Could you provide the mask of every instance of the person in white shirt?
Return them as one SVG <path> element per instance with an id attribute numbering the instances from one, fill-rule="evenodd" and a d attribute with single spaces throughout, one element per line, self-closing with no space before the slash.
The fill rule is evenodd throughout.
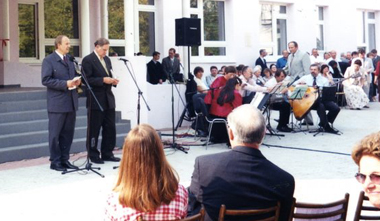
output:
<path id="1" fill-rule="evenodd" d="M 242 75 L 239 77 L 242 81 L 242 86 L 240 92 L 241 95 L 243 99 L 243 104 L 245 104 L 250 103 L 253 98 L 255 94 L 255 92 L 268 92 L 268 88 L 266 87 L 261 86 L 256 83 L 257 78 L 255 74 L 255 77 L 251 68 L 247 66 L 244 66 L 242 70 Z M 257 68 L 255 73 L 260 76 L 261 72 L 261 68 Z"/>
<path id="2" fill-rule="evenodd" d="M 210 75 L 206 76 L 205 80 L 206 82 L 206 86 L 209 87 L 210 87 L 213 82 L 216 78 L 218 73 L 218 68 L 215 66 L 211 66 L 210 69 Z"/>
<path id="3" fill-rule="evenodd" d="M 198 66 L 194 68 L 194 72 L 193 72 L 195 77 L 194 80 L 196 82 L 197 86 L 197 92 L 203 94 L 207 94 L 208 89 L 209 89 L 204 83 L 202 80 L 203 72 L 204 74 L 204 69 L 201 67 Z"/>
<path id="4" fill-rule="evenodd" d="M 313 64 L 321 64 L 322 62 L 321 58 L 319 57 L 318 50 L 315 48 L 313 48 L 311 52 L 310 59 L 310 63 Z"/>
<path id="5" fill-rule="evenodd" d="M 340 109 L 337 104 L 333 101 L 328 101 L 321 99 L 317 99 L 311 109 L 316 110 L 318 115 L 320 119 L 320 124 L 319 122 L 320 129 L 318 130 L 324 131 L 329 133 L 338 134 L 338 131 L 335 130 L 330 126 L 335 120 L 340 111 Z M 310 74 L 302 77 L 293 84 L 296 85 L 306 85 L 310 87 L 319 88 L 328 87 L 330 82 L 324 77 L 320 73 L 320 67 L 316 64 L 312 64 L 310 67 Z M 326 114 L 326 110 L 329 110 L 328 114 Z"/>
<path id="6" fill-rule="evenodd" d="M 285 72 L 281 69 L 278 69 L 275 74 L 273 78 L 266 82 L 265 86 L 269 88 L 272 88 L 272 93 L 270 101 L 271 109 L 280 111 L 279 118 L 279 122 L 277 128 L 278 131 L 285 132 L 292 132 L 292 129 L 287 126 L 289 122 L 290 112 L 291 108 L 289 103 L 286 98 L 286 95 L 288 90 L 286 86 L 286 82 L 284 82 L 284 80 L 286 76 Z M 280 98 L 278 99 L 273 99 L 275 98 Z"/>

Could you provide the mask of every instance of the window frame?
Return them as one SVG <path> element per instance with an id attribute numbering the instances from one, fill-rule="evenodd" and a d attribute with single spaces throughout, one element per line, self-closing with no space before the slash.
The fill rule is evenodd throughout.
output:
<path id="1" fill-rule="evenodd" d="M 157 4 L 156 0 L 154 5 L 140 5 L 138 2 L 138 0 L 135 0 L 136 10 L 133 10 L 137 13 L 134 13 L 135 17 L 134 34 L 135 32 L 134 41 L 135 41 L 134 50 L 135 53 L 140 52 L 140 29 L 139 13 L 142 12 L 153 12 L 154 14 L 154 31 L 153 35 L 155 36 L 154 43 L 157 47 L 157 24 L 156 26 L 157 18 Z M 147 56 L 152 56 L 150 55 L 144 55 Z M 156 50 L 158 49 L 153 49 Z"/>

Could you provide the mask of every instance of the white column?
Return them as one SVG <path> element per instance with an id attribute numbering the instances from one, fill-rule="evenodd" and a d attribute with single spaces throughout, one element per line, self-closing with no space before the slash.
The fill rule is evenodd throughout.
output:
<path id="1" fill-rule="evenodd" d="M 91 52 L 90 43 L 90 11 L 89 0 L 81 0 L 81 46 L 81 56 L 83 57 L 87 55 Z"/>
<path id="2" fill-rule="evenodd" d="M 101 20 L 100 18 L 101 24 L 101 37 L 107 38 L 108 40 L 108 0 L 101 0 Z"/>
<path id="3" fill-rule="evenodd" d="M 124 14 L 125 40 L 125 50 L 126 56 L 134 56 L 134 46 L 135 42 L 134 35 L 134 31 L 135 27 L 134 26 L 135 22 L 134 19 L 135 18 L 134 14 L 137 9 L 136 9 L 134 4 L 134 0 L 124 0 Z"/>
<path id="4" fill-rule="evenodd" d="M 0 4 L 2 7 L 2 14 L 1 19 L 3 23 L 2 33 L 3 33 L 0 37 L 2 39 L 9 39 L 10 37 L 9 22 L 9 0 L 2 0 Z M 1 53 L 3 53 L 3 61 L 9 61 L 10 59 L 10 52 L 9 48 L 10 48 L 11 41 L 7 41 L 7 46 L 4 46 Z M 1 45 L 3 43 L 1 42 L 0 42 Z"/>
<path id="5" fill-rule="evenodd" d="M 182 46 L 181 49 L 182 47 L 181 53 L 182 51 L 182 62 L 185 68 L 184 73 L 185 80 L 186 79 L 188 79 L 188 69 L 189 65 L 188 60 L 189 56 L 188 55 L 188 46 Z M 190 18 L 190 0 L 182 0 L 182 17 Z M 192 68 L 193 70 L 193 67 L 189 67 Z M 189 71 L 192 72 L 192 70 Z M 191 61 L 190 62 L 191 64 Z"/>

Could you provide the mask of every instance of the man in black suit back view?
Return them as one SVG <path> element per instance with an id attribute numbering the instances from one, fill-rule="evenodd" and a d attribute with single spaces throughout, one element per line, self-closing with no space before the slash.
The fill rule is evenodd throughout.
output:
<path id="1" fill-rule="evenodd" d="M 201 156 L 196 158 L 191 184 L 189 188 L 189 201 L 188 216 L 196 214 L 203 204 L 206 211 L 206 215 L 205 220 L 217 220 L 221 204 L 225 204 L 227 209 L 256 209 L 272 207 L 279 201 L 281 207 L 279 220 L 283 221 L 287 221 L 289 217 L 291 208 L 295 184 L 294 177 L 265 158 L 259 149 L 261 143 L 265 134 L 265 120 L 260 111 L 251 105 L 247 104 L 234 109 L 229 115 L 227 119 L 229 124 L 228 134 L 233 150 L 216 154 Z M 233 220 L 240 220 L 235 217 Z"/>
<path id="2" fill-rule="evenodd" d="M 153 57 L 151 61 L 147 63 L 147 82 L 148 82 L 155 85 L 156 84 L 162 84 L 166 79 L 166 77 L 163 71 L 163 68 L 161 64 L 158 60 L 160 59 L 160 53 L 156 51 L 152 54 Z"/>

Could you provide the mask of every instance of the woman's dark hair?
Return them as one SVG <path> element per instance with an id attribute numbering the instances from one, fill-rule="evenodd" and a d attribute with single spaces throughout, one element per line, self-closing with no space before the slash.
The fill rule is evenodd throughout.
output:
<path id="1" fill-rule="evenodd" d="M 278 69 L 277 70 L 274 75 L 276 77 L 280 77 L 282 72 L 286 78 L 286 74 L 284 70 L 280 68 Z"/>
<path id="2" fill-rule="evenodd" d="M 236 73 L 237 71 L 235 66 L 227 66 L 225 69 L 225 74 L 232 73 Z"/>
<path id="3" fill-rule="evenodd" d="M 356 64 L 360 66 L 362 66 L 362 62 L 358 59 L 356 60 L 355 60 L 354 64 Z"/>
<path id="4" fill-rule="evenodd" d="M 271 70 L 273 66 L 276 66 L 277 69 L 277 67 L 276 64 L 271 64 L 270 67 Z"/>
<path id="5" fill-rule="evenodd" d="M 202 67 L 198 66 L 196 67 L 195 67 L 193 72 L 196 77 L 199 72 L 204 72 L 204 69 Z"/>
<path id="6" fill-rule="evenodd" d="M 237 84 L 241 85 L 242 82 L 240 78 L 236 77 L 229 79 L 226 84 L 221 90 L 218 98 L 217 99 L 217 104 L 218 104 L 223 107 L 224 103 L 230 103 L 235 99 L 234 92 L 235 88 Z"/>
<path id="7" fill-rule="evenodd" d="M 320 73 L 323 73 L 323 71 L 326 67 L 329 68 L 329 66 L 325 64 L 324 63 L 321 67 Z"/>

